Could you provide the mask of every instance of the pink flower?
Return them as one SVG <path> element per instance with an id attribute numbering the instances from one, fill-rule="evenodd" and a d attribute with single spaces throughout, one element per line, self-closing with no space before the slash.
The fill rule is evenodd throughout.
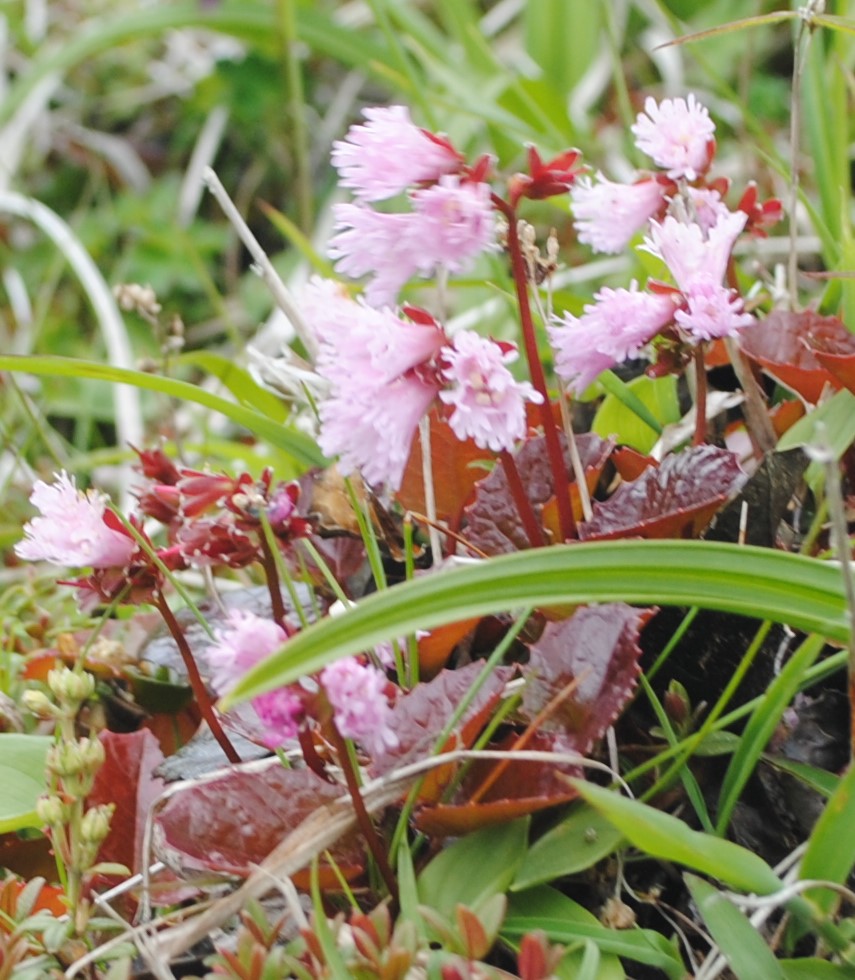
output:
<path id="1" fill-rule="evenodd" d="M 443 348 L 443 376 L 453 387 L 440 393 L 440 400 L 455 407 L 449 422 L 458 439 L 473 438 L 479 447 L 496 451 L 512 449 L 515 441 L 523 437 L 526 431 L 525 401 L 538 403 L 543 399 L 528 382 L 518 382 L 505 365 L 519 357 L 515 348 L 506 348 L 471 331 L 463 331 L 454 337 L 453 345 Z"/>
<path id="2" fill-rule="evenodd" d="M 692 217 L 706 235 L 723 218 L 727 217 L 731 213 L 723 201 L 719 192 L 709 188 L 686 187 L 686 192 L 691 203 Z"/>
<path id="3" fill-rule="evenodd" d="M 389 726 L 391 711 L 385 693 L 387 683 L 384 673 L 371 666 L 362 664 L 351 656 L 338 661 L 324 668 L 320 675 L 320 679 L 334 712 L 334 720 L 341 735 L 358 741 L 370 752 L 375 753 L 397 746 L 398 738 Z"/>
<path id="4" fill-rule="evenodd" d="M 62 470 L 52 485 L 37 480 L 29 500 L 42 514 L 24 525 L 25 538 L 14 548 L 19 557 L 28 560 L 44 560 L 57 565 L 99 569 L 118 568 L 128 565 L 136 549 L 135 541 L 121 530 L 107 523 L 109 513 L 107 509 L 108 497 L 94 489 L 85 493 L 77 489 L 75 480 Z"/>
<path id="5" fill-rule="evenodd" d="M 686 309 L 676 311 L 675 321 L 684 331 L 701 340 L 705 340 L 734 335 L 739 329 L 751 325 L 754 321 L 753 315 L 743 312 L 742 299 L 731 290 L 707 277 L 700 276 L 691 282 L 690 290 L 685 293 Z"/>
<path id="6" fill-rule="evenodd" d="M 309 323 L 321 341 L 317 363 L 318 372 L 330 385 L 329 395 L 320 402 L 321 433 L 318 444 L 327 456 L 339 456 L 342 473 L 360 470 L 368 484 L 385 484 L 395 490 L 400 484 L 417 425 L 442 386 L 430 364 L 447 340 L 441 328 L 427 316 L 424 323 L 401 320 L 390 309 L 376 310 L 363 303 L 344 299 L 331 303 L 327 309 L 318 304 Z"/>
<path id="7" fill-rule="evenodd" d="M 441 178 L 437 185 L 411 193 L 412 212 L 382 214 L 364 205 L 346 203 L 334 205 L 335 232 L 329 244 L 329 254 L 336 262 L 336 271 L 353 278 L 372 275 L 365 291 L 366 302 L 375 307 L 394 305 L 402 286 L 414 275 L 430 276 L 441 266 L 455 273 L 465 271 L 477 256 L 493 243 L 494 224 L 489 185 L 475 182 L 462 183 L 458 177 L 450 175 Z"/>
<path id="8" fill-rule="evenodd" d="M 229 613 L 225 626 L 214 630 L 215 642 L 207 647 L 206 656 L 211 672 L 211 684 L 219 695 L 227 693 L 249 670 L 285 643 L 288 635 L 277 623 L 244 611 L 234 610 Z M 260 740 L 271 749 L 297 736 L 304 715 L 304 706 L 301 698 L 293 687 L 282 687 L 253 698 L 251 703 L 261 727 Z"/>
<path id="9" fill-rule="evenodd" d="M 250 669 L 287 641 L 287 634 L 279 625 L 272 621 L 241 610 L 233 610 L 228 615 L 225 626 L 214 629 L 214 643 L 208 646 L 206 656 L 211 672 L 211 684 L 220 696 L 227 693 Z"/>
<path id="10" fill-rule="evenodd" d="M 369 274 L 373 277 L 366 286 L 365 299 L 373 307 L 394 306 L 402 286 L 418 271 L 422 257 L 419 237 L 420 219 L 412 213 L 390 214 L 377 212 L 367 206 L 347 203 L 333 205 L 335 220 L 335 232 L 329 243 L 328 252 L 338 272 L 351 278 L 359 278 Z"/>
<path id="11" fill-rule="evenodd" d="M 650 236 L 645 243 L 646 250 L 659 257 L 664 261 L 681 291 L 689 292 L 693 281 L 700 275 L 718 283 L 723 281 L 734 243 L 745 225 L 748 216 L 743 212 L 727 212 L 706 234 L 700 224 L 680 222 L 672 216 L 666 217 L 662 223 L 652 222 Z"/>
<path id="12" fill-rule="evenodd" d="M 599 172 L 594 182 L 587 178 L 576 181 L 571 191 L 571 200 L 575 217 L 574 223 L 579 241 L 589 245 L 597 252 L 618 253 L 626 247 L 631 239 L 665 204 L 667 188 L 655 179 L 645 179 L 629 185 L 609 181 Z"/>
<path id="13" fill-rule="evenodd" d="M 436 180 L 460 167 L 461 158 L 446 141 L 433 137 L 412 123 L 407 107 L 402 106 L 365 108 L 362 113 L 368 122 L 350 128 L 344 141 L 334 142 L 331 158 L 332 163 L 339 173 L 341 186 L 351 189 L 356 197 L 363 201 L 375 201 L 391 197 L 420 182 Z"/>
<path id="14" fill-rule="evenodd" d="M 400 485 L 417 426 L 439 390 L 438 384 L 421 380 L 416 374 L 408 374 L 381 386 L 359 388 L 358 378 L 354 378 L 353 386 L 340 388 L 320 406 L 321 428 L 319 444 L 326 456 L 339 456 L 339 468 L 346 474 L 358 469 L 367 483 L 375 486 L 383 484 L 395 491 Z"/>
<path id="15" fill-rule="evenodd" d="M 414 211 L 421 219 L 417 226 L 422 252 L 417 269 L 424 275 L 429 275 L 440 265 L 453 273 L 463 272 L 470 266 L 473 259 L 492 246 L 495 236 L 495 222 L 489 185 L 479 182 L 461 182 L 459 177 L 452 175 L 440 178 L 439 182 L 428 188 L 416 191 L 411 195 Z"/>
<path id="16" fill-rule="evenodd" d="M 643 346 L 674 318 L 675 304 L 669 295 L 652 294 L 639 291 L 634 281 L 629 290 L 605 288 L 594 295 L 595 303 L 586 305 L 582 316 L 565 315 L 562 325 L 549 327 L 549 336 L 556 354 L 554 369 L 576 395 L 583 392 L 601 372 L 629 358 L 637 356 Z"/>
<path id="17" fill-rule="evenodd" d="M 666 99 L 658 104 L 651 96 L 645 101 L 645 113 L 639 113 L 635 124 L 631 127 L 638 148 L 651 157 L 656 164 L 666 170 L 669 177 L 676 179 L 685 178 L 690 181 L 695 180 L 707 170 L 713 157 L 715 124 L 711 120 L 707 109 L 690 94 L 687 98 Z"/>

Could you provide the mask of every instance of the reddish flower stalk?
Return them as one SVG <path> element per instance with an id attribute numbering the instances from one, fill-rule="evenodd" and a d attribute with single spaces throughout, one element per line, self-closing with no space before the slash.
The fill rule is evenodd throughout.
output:
<path id="1" fill-rule="evenodd" d="M 545 543 L 541 528 L 530 500 L 526 493 L 517 467 L 514 458 L 511 453 L 506 450 L 501 453 L 500 458 L 507 478 L 509 487 L 520 517 L 529 540 L 531 547 L 542 547 Z"/>
<path id="2" fill-rule="evenodd" d="M 575 525 L 568 488 L 570 482 L 549 400 L 545 376 L 538 352 L 535 331 L 528 294 L 528 281 L 517 229 L 517 218 L 515 208 L 493 193 L 492 200 L 494 205 L 508 220 L 507 244 L 518 303 L 524 344 L 532 383 L 543 399 L 539 407 L 555 487 L 559 524 L 563 540 L 569 540 L 575 533 Z"/>
<path id="3" fill-rule="evenodd" d="M 231 763 L 238 763 L 242 761 L 222 728 L 214 710 L 212 702 L 188 644 L 179 624 L 162 593 L 158 591 L 154 597 L 155 603 L 166 625 L 173 637 L 183 660 L 194 695 L 203 717 L 207 723 L 214 737 Z"/>
<path id="4" fill-rule="evenodd" d="M 707 394 L 707 381 L 703 345 L 698 345 L 695 350 L 694 356 L 695 376 L 695 402 L 696 418 L 693 445 L 697 446 L 702 445 L 706 442 L 707 434 L 706 416 Z"/>
<path id="5" fill-rule="evenodd" d="M 276 559 L 270 545 L 266 527 L 262 527 L 258 535 L 261 551 L 261 561 L 270 595 L 272 619 L 288 633 L 292 632 L 286 622 L 286 611 L 282 597 Z"/>
<path id="6" fill-rule="evenodd" d="M 344 739 L 339 731 L 335 721 L 331 719 L 328 732 L 339 759 L 339 763 L 343 771 L 360 830 L 377 864 L 378 869 L 394 901 L 398 902 L 398 890 L 397 881 L 389 863 L 383 845 L 378 836 L 364 803 L 358 778 L 353 766 L 351 757 Z"/>

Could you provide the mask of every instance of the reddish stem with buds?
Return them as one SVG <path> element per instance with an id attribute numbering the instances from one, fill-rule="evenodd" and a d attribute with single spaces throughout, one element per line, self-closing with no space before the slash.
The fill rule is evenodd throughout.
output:
<path id="1" fill-rule="evenodd" d="M 508 220 L 507 244 L 519 309 L 523 340 L 532 383 L 543 399 L 539 407 L 555 489 L 560 530 L 563 540 L 567 540 L 575 535 L 575 521 L 573 516 L 569 492 L 569 477 L 550 405 L 545 376 L 538 352 L 535 330 L 528 293 L 528 277 L 518 235 L 516 209 L 495 194 L 491 198 L 494 205 Z"/>

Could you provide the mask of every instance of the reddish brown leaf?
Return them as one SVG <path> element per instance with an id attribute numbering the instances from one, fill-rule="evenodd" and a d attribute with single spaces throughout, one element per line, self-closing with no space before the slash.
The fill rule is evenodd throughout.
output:
<path id="1" fill-rule="evenodd" d="M 151 732 L 143 729 L 132 733 L 121 734 L 105 731 L 99 735 L 106 751 L 106 760 L 96 777 L 92 792 L 87 799 L 87 806 L 105 803 L 115 804 L 110 831 L 99 853 L 99 861 L 123 864 L 137 874 L 141 869 L 142 846 L 146 820 L 151 804 L 162 791 L 165 783 L 154 775 L 154 770 L 164 759 L 156 738 Z"/>
<path id="2" fill-rule="evenodd" d="M 425 635 L 418 638 L 418 648 L 419 672 L 421 679 L 426 680 L 433 679 L 445 665 L 457 645 L 480 621 L 480 617 L 476 617 L 434 628 Z"/>
<path id="3" fill-rule="evenodd" d="M 371 775 L 376 777 L 427 755 L 432 749 L 438 735 L 449 721 L 462 697 L 466 694 L 483 668 L 483 662 L 475 662 L 457 670 L 444 670 L 431 681 L 418 684 L 412 691 L 397 700 L 393 708 L 390 726 L 398 738 L 398 746 L 375 756 L 370 768 Z M 504 688 L 506 682 L 513 673 L 513 668 L 499 667 L 494 670 L 481 686 L 463 717 L 457 731 L 450 738 L 446 750 L 470 746 L 488 720 Z M 435 798 L 453 774 L 453 766 L 434 770 L 425 782 L 421 798 Z"/>
<path id="4" fill-rule="evenodd" d="M 624 484 L 604 503 L 595 503 L 592 520 L 578 526 L 581 540 L 601 540 L 632 537 L 653 538 L 689 538 L 699 535 L 723 504 L 738 491 L 747 478 L 734 453 L 704 444 L 667 457 L 658 468 L 647 469 L 637 480 Z"/>
<path id="5" fill-rule="evenodd" d="M 845 385 L 847 389 L 855 393 L 855 335 L 846 328 L 842 321 L 830 317 L 822 319 L 810 328 L 808 335 L 808 342 L 818 362 Z"/>
<path id="6" fill-rule="evenodd" d="M 245 876 L 266 857 L 274 847 L 319 807 L 343 796 L 343 787 L 326 782 L 307 769 L 284 769 L 276 759 L 268 768 L 258 772 L 232 770 L 215 780 L 198 784 L 171 797 L 156 815 L 160 853 L 169 858 L 169 865 L 180 864 L 182 868 Z M 354 836 L 343 840 L 333 849 L 332 854 L 342 872 L 348 877 L 359 875 L 363 866 L 362 850 Z"/>
<path id="7" fill-rule="evenodd" d="M 740 335 L 740 345 L 743 352 L 784 385 L 802 396 L 809 402 L 815 404 L 828 383 L 837 388 L 840 384 L 815 356 L 814 347 L 821 343 L 845 343 L 854 341 L 842 321 L 835 317 L 823 317 L 812 311 L 799 312 L 776 310 L 763 320 Z"/>
<path id="8" fill-rule="evenodd" d="M 506 822 L 573 799 L 578 795 L 565 777 L 577 777 L 581 775 L 580 767 L 564 763 L 476 760 L 471 766 L 451 803 L 426 806 L 419 809 L 415 817 L 417 829 L 434 836 L 457 836 L 484 827 Z M 526 749 L 547 752 L 575 751 L 557 734 L 537 731 L 531 734 L 525 745 Z M 499 743 L 489 747 L 512 752 L 519 737 L 518 733 L 511 733 Z M 482 792 L 485 783 L 489 788 Z"/>
<path id="9" fill-rule="evenodd" d="M 465 537 L 485 554 L 493 555 L 527 549 L 530 543 L 509 488 L 504 468 L 500 462 L 489 475 L 477 483 L 474 503 L 466 509 L 468 524 Z M 514 457 L 523 485 L 536 513 L 540 516 L 544 507 L 556 493 L 544 436 L 527 439 Z M 589 483 L 595 484 L 601 470 L 613 449 L 614 442 L 603 440 L 593 434 L 577 435 L 579 454 Z M 561 440 L 568 472 L 573 473 L 563 434 Z"/>
<path id="10" fill-rule="evenodd" d="M 495 453 L 479 448 L 473 440 L 462 441 L 456 437 L 446 419 L 434 408 L 430 414 L 430 439 L 437 517 L 454 528 L 459 527 L 460 517 L 464 506 L 471 497 L 475 484 L 485 473 L 484 463 L 491 464 L 495 457 Z M 397 494 L 398 499 L 405 508 L 421 514 L 427 514 L 424 493 L 421 441 L 418 431 L 405 469 L 401 487 Z"/>
<path id="11" fill-rule="evenodd" d="M 633 693 L 639 672 L 638 663 L 641 653 L 638 642 L 640 631 L 654 613 L 654 609 L 639 609 L 619 603 L 581 608 L 571 618 L 561 622 L 547 624 L 541 637 L 531 645 L 529 663 L 522 668 L 527 680 L 520 710 L 522 717 L 530 723 L 538 719 L 538 731 L 559 733 L 564 743 L 572 750 L 586 754 L 617 717 Z"/>
<path id="12" fill-rule="evenodd" d="M 627 481 L 635 480 L 649 467 L 656 467 L 660 464 L 655 458 L 645 455 L 628 446 L 620 446 L 612 453 L 611 460 L 622 480 Z"/>

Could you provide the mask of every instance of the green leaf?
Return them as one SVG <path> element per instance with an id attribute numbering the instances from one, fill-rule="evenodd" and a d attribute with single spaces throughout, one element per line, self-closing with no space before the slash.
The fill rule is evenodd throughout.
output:
<path id="1" fill-rule="evenodd" d="M 663 426 L 656 414 L 633 389 L 630 383 L 625 382 L 611 370 L 607 370 L 600 375 L 598 383 L 606 392 L 635 416 L 658 436 L 662 433 Z"/>
<path id="2" fill-rule="evenodd" d="M 475 911 L 496 895 L 502 895 L 508 890 L 526 850 L 529 822 L 528 817 L 503 824 L 484 828 L 457 840 L 434 857 L 419 875 L 418 890 L 420 903 L 449 918 L 453 917 L 457 905 L 461 904 Z"/>
<path id="3" fill-rule="evenodd" d="M 828 442 L 835 458 L 839 459 L 855 440 L 855 395 L 844 389 L 839 391 L 830 399 L 813 410 L 793 425 L 778 442 L 776 449 L 782 451 L 803 446 L 818 445 L 817 426 L 820 421 L 824 426 L 824 440 Z M 810 464 L 804 478 L 813 491 L 823 484 L 824 478 L 823 465 L 815 461 Z"/>
<path id="4" fill-rule="evenodd" d="M 518 891 L 587 869 L 614 851 L 622 841 L 622 835 L 609 820 L 586 803 L 575 804 L 569 815 L 532 845 L 526 854 L 511 887 L 513 891 Z"/>
<path id="5" fill-rule="evenodd" d="M 614 930 L 603 926 L 587 909 L 550 887 L 542 886 L 510 895 L 508 912 L 501 932 L 502 936 L 513 941 L 534 930 L 542 930 L 552 942 L 570 944 L 593 942 L 601 952 L 601 971 L 597 980 L 604 980 L 624 976 L 617 956 L 658 968 L 671 980 L 682 980 L 687 975 L 677 948 L 657 931 L 642 929 Z"/>
<path id="6" fill-rule="evenodd" d="M 573 784 L 582 796 L 611 821 L 634 847 L 655 858 L 677 863 L 717 878 L 734 888 L 759 894 L 772 894 L 784 885 L 769 865 L 758 856 L 745 848 L 720 838 L 693 830 L 677 818 L 614 792 L 579 780 L 574 780 Z"/>
<path id="7" fill-rule="evenodd" d="M 842 964 L 835 964 L 825 960 L 811 957 L 779 961 L 781 969 L 786 980 L 853 980 L 855 976 L 855 968 Z"/>
<path id="8" fill-rule="evenodd" d="M 293 457 L 298 462 L 308 467 L 322 465 L 325 461 L 314 441 L 309 437 L 254 410 L 231 402 L 189 383 L 157 375 L 69 358 L 45 356 L 0 356 L 0 371 L 4 370 L 39 375 L 92 378 L 114 383 L 122 383 L 145 389 L 156 391 L 173 398 L 196 403 L 219 412 Z"/>
<path id="9" fill-rule="evenodd" d="M 654 379 L 641 376 L 627 383 L 624 390 L 612 389 L 598 409 L 591 427 L 592 431 L 604 438 L 615 435 L 620 443 L 628 445 L 640 452 L 647 453 L 653 448 L 664 426 L 678 421 L 681 416 L 678 402 L 676 377 L 670 375 Z M 645 407 L 658 427 L 653 427 L 639 415 L 637 403 L 628 404 L 626 396 L 629 392 Z"/>
<path id="10" fill-rule="evenodd" d="M 278 423 L 283 423 L 287 415 L 286 407 L 281 399 L 256 383 L 248 371 L 240 367 L 231 359 L 211 352 L 199 350 L 181 354 L 174 359 L 177 365 L 190 365 L 198 367 L 215 377 L 224 385 L 241 404 L 260 412 L 270 419 Z"/>
<path id="11" fill-rule="evenodd" d="M 224 708 L 317 671 L 332 661 L 420 629 L 521 607 L 620 601 L 632 603 L 706 607 L 774 621 L 845 643 L 849 629 L 839 569 L 816 559 L 774 550 L 709 541 L 628 540 L 561 545 L 500 556 L 472 565 L 400 584 L 364 599 L 344 614 L 312 624 L 248 673 L 222 702 Z"/>
<path id="12" fill-rule="evenodd" d="M 52 737 L 9 733 L 0 733 L 0 815 L 0 833 L 7 833 L 26 828 L 39 828 L 41 824 L 36 815 L 35 808 L 38 798 L 47 791 L 45 769 L 47 751 L 54 741 Z"/>
<path id="13" fill-rule="evenodd" d="M 855 834 L 851 831 L 855 823 L 855 766 L 850 766 L 827 803 L 811 833 L 800 868 L 801 880 L 814 879 L 842 884 L 846 881 L 855 862 Z M 840 902 L 840 896 L 828 889 L 817 888 L 805 892 L 805 897 L 819 906 L 825 913 L 830 914 Z"/>
<path id="14" fill-rule="evenodd" d="M 824 646 L 822 638 L 814 636 L 804 641 L 768 689 L 764 698 L 754 711 L 741 736 L 738 747 L 731 760 L 720 789 L 717 811 L 716 832 L 724 834 L 737 801 L 784 712 L 801 685 L 805 671 L 812 665 Z"/>
<path id="15" fill-rule="evenodd" d="M 721 952 L 738 980 L 785 980 L 785 976 L 775 956 L 757 931 L 744 914 L 730 901 L 709 883 L 691 874 L 686 874 L 684 878 L 699 912 Z"/>

